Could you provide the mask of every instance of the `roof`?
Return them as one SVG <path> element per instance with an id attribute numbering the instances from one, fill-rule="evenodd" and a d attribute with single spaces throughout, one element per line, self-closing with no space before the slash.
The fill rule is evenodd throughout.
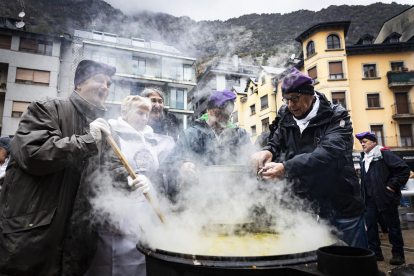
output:
<path id="1" fill-rule="evenodd" d="M 380 33 L 384 25 L 389 21 L 400 15 L 404 13 L 412 8 L 414 8 L 414 5 L 412 5 L 412 6 L 406 9 L 390 18 L 385 21 L 384 22 L 381 27 L 378 33 Z"/>
<path id="2" fill-rule="evenodd" d="M 21 20 L 13 18 L 5 17 L 0 17 L 0 27 L 6 28 L 10 29 L 21 30 L 25 31 L 26 30 L 26 26 L 25 26 L 22 28 L 17 28 L 16 25 L 17 22 L 21 21 Z"/>
<path id="3" fill-rule="evenodd" d="M 378 51 L 387 52 L 395 52 L 410 51 L 414 51 L 414 41 L 411 42 L 402 42 L 392 43 L 372 44 L 368 44 L 350 45 L 346 45 L 346 51 L 347 55 L 358 55 L 371 53 L 375 53 L 379 54 L 382 53 Z"/>
<path id="4" fill-rule="evenodd" d="M 286 70 L 285 68 L 281 68 L 265 66 L 261 66 L 261 67 L 266 73 L 275 75 L 280 74 Z"/>
<path id="5" fill-rule="evenodd" d="M 257 78 L 249 78 L 246 83 L 246 88 L 245 86 L 244 93 L 245 91 L 246 93 L 249 86 L 251 81 L 256 87 L 258 85 L 257 80 Z"/>
<path id="6" fill-rule="evenodd" d="M 367 34 L 363 35 L 357 42 L 356 45 L 363 44 L 363 40 L 368 39 L 366 38 L 373 40 L 375 39 L 375 37 L 369 34 Z"/>
<path id="7" fill-rule="evenodd" d="M 335 22 L 327 22 L 321 23 L 314 25 L 303 32 L 298 36 L 295 40 L 301 43 L 314 33 L 322 29 L 329 29 L 344 28 L 344 34 L 346 37 L 351 21 L 337 21 Z"/>
<path id="8" fill-rule="evenodd" d="M 238 94 L 246 95 L 247 94 L 242 87 L 238 87 L 234 86 L 231 88 Z"/>

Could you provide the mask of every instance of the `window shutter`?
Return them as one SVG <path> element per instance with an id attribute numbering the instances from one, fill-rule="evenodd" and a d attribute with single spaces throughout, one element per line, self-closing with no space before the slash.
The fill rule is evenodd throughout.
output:
<path id="1" fill-rule="evenodd" d="M 17 68 L 16 79 L 22 80 L 33 81 L 33 75 L 34 71 L 32 70 Z"/>
<path id="2" fill-rule="evenodd" d="M 0 35 L 0 49 L 11 49 L 11 36 Z"/>
<path id="3" fill-rule="evenodd" d="M 343 73 L 342 68 L 342 62 L 330 62 L 329 65 L 329 70 L 330 74 L 341 74 Z"/>
<path id="4" fill-rule="evenodd" d="M 332 93 L 332 99 L 345 99 L 345 92 L 334 92 L 336 93 Z"/>
<path id="5" fill-rule="evenodd" d="M 400 126 L 399 124 L 400 130 L 400 136 L 407 137 L 411 137 L 412 135 L 411 125 L 407 124 L 401 124 Z"/>
<path id="6" fill-rule="evenodd" d="M 28 102 L 13 102 L 12 112 L 13 111 L 20 112 L 24 112 L 28 107 L 31 104 Z"/>
<path id="7" fill-rule="evenodd" d="M 21 37 L 20 48 L 23 48 L 28 49 L 36 51 L 37 49 L 37 45 L 36 41 L 22 38 Z"/>
<path id="8" fill-rule="evenodd" d="M 46 83 L 49 84 L 50 80 L 50 72 L 44 71 L 34 71 L 34 82 L 42 83 Z"/>
<path id="9" fill-rule="evenodd" d="M 316 67 L 311 68 L 313 69 L 308 70 L 308 73 L 309 77 L 313 79 L 317 77 L 317 71 Z"/>

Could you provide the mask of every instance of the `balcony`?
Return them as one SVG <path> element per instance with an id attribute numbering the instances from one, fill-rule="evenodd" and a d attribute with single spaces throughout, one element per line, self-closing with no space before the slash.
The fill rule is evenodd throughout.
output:
<path id="1" fill-rule="evenodd" d="M 391 71 L 387 73 L 388 82 L 388 86 L 389 88 L 398 87 L 410 87 L 414 86 L 414 71 L 406 72 Z"/>
<path id="2" fill-rule="evenodd" d="M 414 114 L 413 109 L 414 111 L 414 107 L 413 103 L 395 103 L 391 106 L 392 108 L 393 113 L 392 117 L 394 120 L 405 119 L 414 119 Z"/>

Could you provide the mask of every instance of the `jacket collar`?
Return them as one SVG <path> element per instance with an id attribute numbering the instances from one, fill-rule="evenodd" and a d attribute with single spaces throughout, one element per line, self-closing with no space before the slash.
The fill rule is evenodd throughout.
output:
<path id="1" fill-rule="evenodd" d="M 69 98 L 70 100 L 78 111 L 83 115 L 90 120 L 94 120 L 98 118 L 103 117 L 105 113 L 108 110 L 104 107 L 98 107 L 90 103 L 79 94 L 75 91 L 73 91 Z"/>
<path id="2" fill-rule="evenodd" d="M 374 151 L 373 161 L 377 161 L 383 159 L 381 151 L 381 147 L 382 148 L 384 147 L 381 145 L 377 145 L 376 147 L 371 150 Z M 363 151 L 360 153 L 361 161 L 361 162 L 363 161 L 365 154 Z"/>

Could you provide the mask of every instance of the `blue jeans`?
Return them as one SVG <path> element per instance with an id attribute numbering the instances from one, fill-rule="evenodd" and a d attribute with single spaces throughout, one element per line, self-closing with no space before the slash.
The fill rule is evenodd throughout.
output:
<path id="1" fill-rule="evenodd" d="M 399 217 L 398 210 L 398 205 L 393 205 L 387 208 L 386 210 L 379 212 L 375 203 L 371 197 L 367 195 L 366 200 L 367 213 L 366 214 L 366 219 L 368 238 L 369 249 L 373 250 L 377 254 L 382 253 L 380 246 L 381 244 L 379 239 L 378 226 L 377 224 L 379 215 L 382 215 L 388 228 L 389 236 L 389 242 L 393 245 L 392 250 L 392 255 L 397 255 L 404 256 L 404 252 L 403 248 L 404 244 L 401 230 Z"/>
<path id="2" fill-rule="evenodd" d="M 368 241 L 367 234 L 365 230 L 365 226 L 364 215 L 361 215 L 356 217 L 350 218 L 335 218 L 332 222 L 339 232 L 338 238 L 346 243 L 350 246 L 364 248 L 368 248 Z"/>

